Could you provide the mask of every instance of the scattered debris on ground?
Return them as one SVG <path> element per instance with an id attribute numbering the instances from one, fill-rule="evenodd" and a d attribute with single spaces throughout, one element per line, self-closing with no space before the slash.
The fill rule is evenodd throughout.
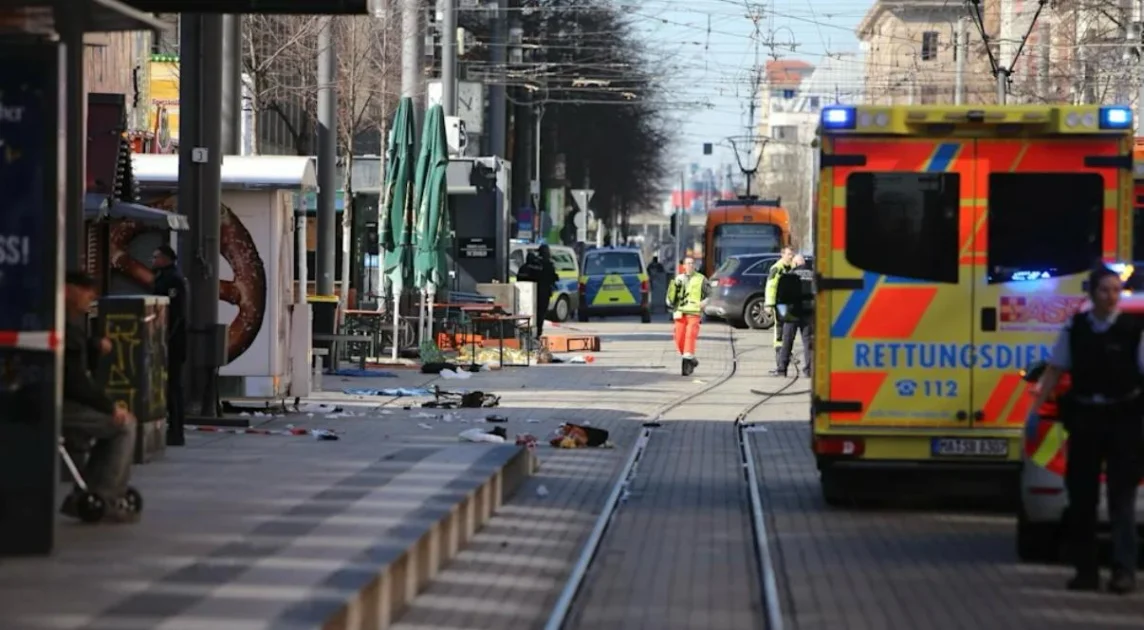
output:
<path id="1" fill-rule="evenodd" d="M 241 428 L 220 427 L 197 425 L 185 425 L 183 430 L 197 432 L 228 434 L 265 435 L 294 436 L 309 436 L 320 441 L 334 441 L 339 440 L 339 435 L 335 431 L 328 429 L 310 429 L 300 428 L 289 425 L 283 429 Z"/>
<path id="2" fill-rule="evenodd" d="M 385 371 L 369 368 L 341 368 L 337 370 L 327 370 L 323 373 L 330 376 L 347 377 L 380 378 L 397 378 L 397 374 L 392 372 Z"/>
<path id="3" fill-rule="evenodd" d="M 433 395 L 432 391 L 426 388 L 387 388 L 383 389 L 363 388 L 347 388 L 342 391 L 348 395 L 367 396 L 398 397 L 423 397 Z"/>
<path id="4" fill-rule="evenodd" d="M 433 390 L 434 400 L 425 402 L 420 406 L 427 408 L 453 409 L 458 408 L 489 408 L 499 406 L 500 396 L 483 392 L 478 390 L 472 391 L 456 390 L 458 391 L 444 390 L 435 386 Z"/>
<path id="5" fill-rule="evenodd" d="M 554 447 L 563 448 L 604 447 L 609 448 L 613 446 L 608 440 L 609 432 L 605 430 L 585 425 L 580 425 L 569 423 L 564 423 L 553 432 L 549 439 L 549 444 Z"/>
<path id="6" fill-rule="evenodd" d="M 507 433 L 501 426 L 487 431 L 479 428 L 468 429 L 460 433 L 459 437 L 462 441 L 491 443 L 504 444 L 507 440 Z"/>

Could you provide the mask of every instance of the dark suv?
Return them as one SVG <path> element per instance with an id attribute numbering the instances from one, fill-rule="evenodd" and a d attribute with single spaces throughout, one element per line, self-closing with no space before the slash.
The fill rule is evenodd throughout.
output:
<path id="1" fill-rule="evenodd" d="M 770 329 L 775 323 L 771 313 L 764 308 L 765 298 L 764 292 L 768 271 L 780 257 L 777 253 L 736 255 L 729 257 L 710 279 L 711 287 L 709 300 L 704 312 L 705 316 L 722 319 L 739 328 Z M 812 256 L 805 256 L 808 268 L 814 270 L 814 260 Z"/>

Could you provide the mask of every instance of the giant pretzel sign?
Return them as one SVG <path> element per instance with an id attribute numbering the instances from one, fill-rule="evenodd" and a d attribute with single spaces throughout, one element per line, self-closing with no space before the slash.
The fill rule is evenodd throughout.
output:
<path id="1" fill-rule="evenodd" d="M 220 280 L 219 300 L 238 307 L 238 313 L 230 324 L 227 342 L 227 362 L 233 361 L 250 348 L 259 333 L 265 316 L 267 289 L 266 271 L 250 232 L 225 204 L 220 204 L 220 247 L 222 258 L 233 268 L 234 280 Z M 130 243 L 148 228 L 133 221 L 122 221 L 113 226 L 110 241 L 110 259 L 112 268 L 144 287 L 153 287 L 154 274 L 148 266 L 133 258 L 128 250 Z M 177 204 L 177 194 L 147 202 L 149 206 L 174 212 Z"/>

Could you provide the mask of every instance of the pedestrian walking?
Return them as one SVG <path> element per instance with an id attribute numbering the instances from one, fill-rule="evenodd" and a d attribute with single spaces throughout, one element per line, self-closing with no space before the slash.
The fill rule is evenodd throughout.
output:
<path id="1" fill-rule="evenodd" d="M 169 297 L 167 328 L 167 401 L 168 410 L 166 444 L 170 446 L 181 446 L 185 444 L 184 425 L 185 416 L 184 385 L 184 367 L 187 357 L 188 347 L 189 291 L 187 282 L 176 266 L 177 256 L 173 249 L 166 245 L 161 245 L 153 251 L 153 268 L 155 272 L 153 294 Z"/>
<path id="2" fill-rule="evenodd" d="M 781 250 L 780 259 L 773 264 L 769 271 L 764 290 L 764 307 L 770 311 L 774 324 L 772 329 L 773 333 L 773 345 L 775 354 L 776 366 L 778 363 L 778 358 L 781 351 L 783 336 L 783 328 L 778 319 L 776 309 L 776 295 L 778 279 L 780 275 L 790 270 L 794 255 L 793 248 L 785 247 Z"/>
<path id="3" fill-rule="evenodd" d="M 785 377 L 792 357 L 796 334 L 802 337 L 804 365 L 802 371 L 803 376 L 810 377 L 813 359 L 813 296 L 804 289 L 801 270 L 806 270 L 806 261 L 802 255 L 794 255 L 791 261 L 790 269 L 777 275 L 775 296 L 776 304 L 776 328 L 781 328 L 781 344 L 775 369 L 770 372 L 771 376 Z"/>
<path id="4" fill-rule="evenodd" d="M 681 356 L 681 373 L 685 376 L 691 375 L 699 363 L 696 357 L 696 346 L 700 328 L 702 308 L 707 304 L 709 286 L 706 278 L 695 269 L 695 259 L 687 256 L 682 263 L 682 272 L 674 278 L 668 288 L 666 300 L 674 320 L 674 339 L 676 347 Z"/>
<path id="5" fill-rule="evenodd" d="M 1106 471 L 1107 500 L 1112 528 L 1112 570 L 1109 590 L 1123 594 L 1134 591 L 1138 547 L 1135 512 L 1137 488 L 1140 482 L 1144 439 L 1141 406 L 1142 383 L 1144 379 L 1144 347 L 1141 324 L 1135 318 L 1119 316 L 1118 307 L 1123 285 L 1117 273 L 1103 266 L 1090 273 L 1087 289 L 1092 307 L 1073 316 L 1060 333 L 1045 372 L 1031 391 L 1035 397 L 1034 410 L 1044 404 L 1064 371 L 1070 372 L 1071 386 L 1060 412 L 1069 438 L 1065 479 L 1069 505 L 1065 524 L 1075 575 L 1067 584 L 1069 590 L 1099 590 L 1100 582 L 1096 533 L 1102 469 Z"/>

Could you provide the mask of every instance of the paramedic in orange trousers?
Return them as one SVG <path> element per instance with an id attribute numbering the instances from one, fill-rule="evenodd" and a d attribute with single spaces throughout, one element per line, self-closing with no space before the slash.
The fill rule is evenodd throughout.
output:
<path id="1" fill-rule="evenodd" d="M 1099 590 L 1100 580 L 1096 540 L 1102 468 L 1107 470 L 1107 500 L 1112 528 L 1113 558 L 1110 591 L 1123 594 L 1134 591 L 1138 548 L 1135 512 L 1137 488 L 1141 479 L 1144 426 L 1141 410 L 1142 383 L 1144 379 L 1144 340 L 1139 319 L 1117 316 L 1122 284 L 1117 273 L 1102 266 L 1090 274 L 1088 288 L 1092 309 L 1075 314 L 1059 335 L 1047 369 L 1032 391 L 1036 398 L 1033 409 L 1039 409 L 1053 390 L 1063 372 L 1068 371 L 1072 381 L 1067 400 L 1061 402 L 1062 417 L 1069 436 L 1065 479 L 1069 502 L 1065 526 L 1076 574 L 1067 586 L 1071 590 Z"/>
<path id="2" fill-rule="evenodd" d="M 702 311 L 707 302 L 709 287 L 707 280 L 703 275 L 695 270 L 695 260 L 688 256 L 683 262 L 683 272 L 674 278 L 668 288 L 666 300 L 674 320 L 674 340 L 681 357 L 682 374 L 686 376 L 691 374 L 699 363 L 696 357 L 696 346 L 700 327 Z"/>

